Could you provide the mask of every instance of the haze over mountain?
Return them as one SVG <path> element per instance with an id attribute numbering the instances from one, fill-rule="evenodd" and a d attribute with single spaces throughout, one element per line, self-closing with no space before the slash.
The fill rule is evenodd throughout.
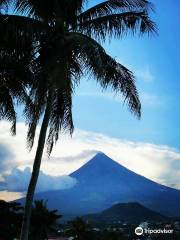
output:
<path id="1" fill-rule="evenodd" d="M 77 180 L 77 184 L 70 189 L 62 190 L 57 190 L 39 193 L 36 194 L 35 199 L 47 199 L 50 208 L 57 209 L 64 215 L 81 215 L 92 213 L 96 213 L 108 208 L 117 203 L 134 202 L 138 202 L 151 209 L 165 215 L 172 216 L 180 216 L 180 191 L 175 189 L 158 184 L 150 180 L 131 171 L 114 161 L 103 153 L 99 153 L 88 162 L 76 171 L 69 175 Z"/>

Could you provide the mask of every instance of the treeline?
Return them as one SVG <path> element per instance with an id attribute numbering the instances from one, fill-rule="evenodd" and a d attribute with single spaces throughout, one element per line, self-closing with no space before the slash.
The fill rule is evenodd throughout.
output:
<path id="1" fill-rule="evenodd" d="M 42 200 L 37 200 L 39 201 L 34 201 L 32 211 L 31 223 L 30 234 L 30 239 L 33 240 L 41 240 L 48 239 L 48 234 L 51 233 L 55 233 L 57 230 L 57 226 L 58 228 L 57 220 L 62 217 L 57 212 L 57 210 L 50 211 L 47 207 L 47 202 Z M 2 200 L 0 200 L 0 240 L 9 240 L 18 239 L 20 235 L 21 228 L 24 208 L 18 203 L 14 202 L 6 202 Z"/>
<path id="2" fill-rule="evenodd" d="M 140 238 L 134 234 L 134 226 L 128 226 L 129 231 L 125 232 L 119 231 L 120 230 L 114 231 L 114 227 L 108 229 L 104 228 L 101 229 L 92 227 L 88 222 L 79 217 L 76 218 L 70 221 L 65 224 L 60 224 L 60 222 L 62 215 L 59 214 L 57 210 L 49 210 L 47 207 L 47 201 L 39 200 L 33 202 L 33 204 L 29 237 L 30 240 L 47 240 L 49 236 L 58 237 L 66 237 L 70 239 L 77 240 L 134 240 L 138 239 L 145 240 L 180 240 L 180 234 L 174 233 L 173 236 L 165 234 L 151 236 L 151 238 L 147 238 L 150 236 L 142 236 Z M 0 240 L 12 240 L 19 239 L 21 230 L 21 226 L 23 218 L 23 214 L 24 208 L 19 203 L 13 202 L 6 202 L 0 199 Z"/>
<path id="3" fill-rule="evenodd" d="M 118 233 L 105 230 L 101 231 L 96 231 L 85 221 L 82 218 L 78 217 L 64 225 L 60 225 L 59 221 L 62 216 L 58 214 L 58 210 L 49 210 L 47 207 L 47 202 L 42 200 L 38 200 L 33 203 L 31 222 L 29 240 L 44 240 L 48 239 L 48 236 L 51 236 L 73 237 L 74 240 L 125 240 L 128 238 L 123 237 L 122 233 Z M 0 240 L 10 240 L 19 239 L 20 235 L 22 221 L 24 208 L 18 203 L 14 202 L 6 202 L 0 199 Z"/>

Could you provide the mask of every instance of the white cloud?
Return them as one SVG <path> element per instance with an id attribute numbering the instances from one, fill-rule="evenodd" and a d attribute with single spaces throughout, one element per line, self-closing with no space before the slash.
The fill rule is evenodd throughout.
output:
<path id="1" fill-rule="evenodd" d="M 133 69 L 135 70 L 131 69 L 133 70 L 135 75 L 137 78 L 138 79 L 142 80 L 146 82 L 152 82 L 154 79 L 155 78 L 151 70 L 149 65 L 144 66 L 142 69 Z"/>
<path id="2" fill-rule="evenodd" d="M 133 72 L 137 79 L 141 80 L 145 82 L 152 82 L 155 78 L 155 77 L 152 70 L 150 65 L 149 64 L 145 64 L 141 66 L 142 67 L 136 65 L 136 66 L 133 64 L 128 63 L 125 61 L 119 58 L 115 59 L 120 63 L 125 66 L 130 70 Z"/>
<path id="3" fill-rule="evenodd" d="M 50 159 L 48 159 L 46 154 L 44 154 L 41 170 L 48 175 L 56 176 L 68 174 L 77 169 L 90 159 L 97 151 L 102 151 L 121 164 L 135 172 L 160 183 L 180 188 L 180 168 L 179 164 L 180 158 L 180 154 L 176 149 L 165 146 L 160 146 L 158 145 L 140 142 L 136 142 L 115 138 L 109 137 L 102 134 L 84 131 L 77 129 L 72 138 L 70 136 L 66 135 L 61 136 L 51 155 Z M 0 142 L 7 144 L 12 150 L 14 154 L 13 162 L 22 170 L 28 166 L 32 166 L 32 163 L 34 155 L 34 150 L 30 153 L 27 152 L 25 141 L 26 129 L 23 123 L 18 123 L 17 136 L 13 137 L 8 133 L 9 125 L 5 122 L 0 122 Z M 12 171 L 11 163 L 9 165 L 9 171 Z"/>
<path id="4" fill-rule="evenodd" d="M 15 163 L 11 160 L 14 158 L 14 155 L 12 151 L 11 150 L 10 146 L 8 144 L 4 144 L 4 143 L 0 141 L 0 172 L 4 172 L 8 170 L 9 166 L 10 163 L 12 167 L 14 165 L 15 167 Z"/>
<path id="5" fill-rule="evenodd" d="M 123 104 L 124 104 L 123 97 L 119 94 L 115 94 L 111 92 L 107 91 L 96 91 L 92 92 L 81 92 L 77 95 L 80 96 L 89 97 L 93 97 L 105 99 L 111 101 L 117 102 Z M 162 105 L 162 100 L 157 96 L 149 93 L 143 92 L 139 94 L 140 96 L 140 100 L 143 106 L 148 107 L 156 107 L 156 108 Z"/>
<path id="6" fill-rule="evenodd" d="M 90 97 L 102 98 L 107 100 L 123 103 L 123 96 L 122 98 L 121 94 L 116 94 L 111 91 L 103 91 L 100 89 L 99 91 L 95 91 L 89 92 L 91 91 L 83 92 L 79 92 L 77 95 L 77 96 Z"/>
<path id="7" fill-rule="evenodd" d="M 20 198 L 24 197 L 24 194 L 20 192 L 16 192 L 4 191 L 0 191 L 0 199 L 2 200 L 9 201 L 13 201 L 17 199 L 21 199 Z"/>
<path id="8" fill-rule="evenodd" d="M 154 108 L 160 108 L 158 107 L 162 106 L 163 102 L 160 96 L 158 96 L 151 94 L 143 92 L 140 95 L 140 99 L 143 107 L 146 106 Z"/>
<path id="9" fill-rule="evenodd" d="M 11 173 L 3 176 L 4 182 L 0 182 L 0 188 L 2 190 L 7 190 L 13 192 L 25 192 L 27 189 L 28 185 L 31 175 L 31 169 L 27 166 L 24 170 L 16 169 L 18 168 L 13 169 Z M 46 174 L 41 171 L 40 172 L 36 189 L 37 192 L 47 191 L 49 190 L 68 189 L 72 187 L 77 183 L 76 179 L 66 175 L 62 176 L 54 176 Z M 3 185 L 2 187 L 1 185 L 2 183 Z"/>

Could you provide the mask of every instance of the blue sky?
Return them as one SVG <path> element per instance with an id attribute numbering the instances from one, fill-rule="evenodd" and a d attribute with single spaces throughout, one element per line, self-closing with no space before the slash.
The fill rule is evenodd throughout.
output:
<path id="1" fill-rule="evenodd" d="M 76 91 L 76 97 L 74 97 L 74 118 L 76 127 L 88 130 L 106 134 L 110 136 L 164 145 L 168 145 L 180 149 L 180 136 L 177 132 L 180 125 L 180 110 L 179 106 L 180 100 L 180 86 L 179 82 L 180 70 L 180 63 L 179 59 L 180 51 L 179 45 L 180 39 L 180 32 L 178 26 L 180 19 L 179 11 L 180 9 L 180 3 L 178 0 L 174 1 L 169 0 L 161 1 L 160 0 L 155 3 L 155 12 L 151 17 L 156 21 L 158 28 L 158 35 L 153 37 L 144 36 L 140 38 L 131 36 L 125 37 L 121 40 L 113 40 L 104 44 L 107 52 L 131 69 L 137 77 L 137 85 L 142 103 L 142 119 L 139 121 L 129 113 L 126 107 L 119 102 L 117 97 L 113 100 L 108 91 L 102 93 L 95 81 L 82 81 L 80 87 Z"/>

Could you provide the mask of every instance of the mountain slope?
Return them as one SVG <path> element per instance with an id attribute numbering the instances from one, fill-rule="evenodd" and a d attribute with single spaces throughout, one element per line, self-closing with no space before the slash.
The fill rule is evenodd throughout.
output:
<path id="1" fill-rule="evenodd" d="M 156 212 L 149 209 L 138 203 L 134 202 L 130 203 L 121 203 L 114 205 L 110 208 L 101 212 L 100 213 L 83 216 L 84 219 L 89 221 L 97 225 L 98 224 L 110 224 L 115 222 L 119 222 L 137 223 L 145 221 L 166 221 L 168 218 Z"/>
<path id="2" fill-rule="evenodd" d="M 94 213 L 99 212 L 112 206 L 113 204 L 127 202 L 138 202 L 151 209 L 170 216 L 176 216 L 180 215 L 180 191 L 156 183 L 129 170 L 111 159 L 104 154 L 99 153 L 83 166 L 79 169 L 71 174 L 69 175 L 77 179 L 77 183 L 73 188 L 65 190 L 59 190 L 40 193 L 36 194 L 35 198 L 42 199 L 48 199 L 49 207 L 56 208 L 60 210 L 65 215 L 76 215 Z"/>

